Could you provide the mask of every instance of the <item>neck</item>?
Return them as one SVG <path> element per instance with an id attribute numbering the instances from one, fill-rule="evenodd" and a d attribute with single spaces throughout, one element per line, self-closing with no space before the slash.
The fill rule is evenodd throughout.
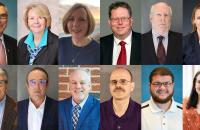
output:
<path id="1" fill-rule="evenodd" d="M 200 40 L 200 29 L 197 29 L 197 32 L 199 40 Z"/>
<path id="2" fill-rule="evenodd" d="M 168 102 L 163 104 L 161 103 L 156 103 L 157 106 L 161 109 L 165 111 L 166 111 L 170 108 L 172 101 L 171 99 L 169 102 L 168 100 Z"/>
<path id="3" fill-rule="evenodd" d="M 112 104 L 113 102 L 113 108 L 116 115 L 120 117 L 124 115 L 128 108 L 129 103 L 130 99 L 129 98 L 124 100 L 119 100 L 113 99 L 113 100 Z"/>
<path id="4" fill-rule="evenodd" d="M 44 33 L 33 33 L 34 37 L 34 41 L 36 48 L 38 46 L 42 38 L 43 34 Z"/>
<path id="5" fill-rule="evenodd" d="M 86 46 L 90 41 L 91 40 L 87 37 L 81 38 L 76 39 L 78 38 L 73 38 L 72 36 L 72 44 L 76 46 L 81 47 Z"/>
<path id="6" fill-rule="evenodd" d="M 32 103 L 34 104 L 36 108 L 39 108 L 40 106 L 43 102 L 45 98 L 40 99 L 42 98 L 38 99 L 34 100 L 36 99 L 31 99 Z"/>

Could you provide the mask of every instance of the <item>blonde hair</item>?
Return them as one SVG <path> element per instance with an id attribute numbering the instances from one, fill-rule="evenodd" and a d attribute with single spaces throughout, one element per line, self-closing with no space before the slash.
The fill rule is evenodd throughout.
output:
<path id="1" fill-rule="evenodd" d="M 200 9 L 200 3 L 198 3 L 194 8 L 192 14 L 191 20 L 192 24 L 192 30 L 193 32 L 197 30 L 197 27 L 195 23 L 194 22 L 195 18 L 195 14 L 198 9 Z"/>
<path id="2" fill-rule="evenodd" d="M 63 23 L 62 21 L 63 25 L 63 29 L 66 34 L 69 34 L 70 33 L 68 28 L 67 25 L 69 21 L 69 19 L 73 12 L 81 8 L 82 8 L 86 11 L 87 15 L 88 23 L 88 29 L 85 36 L 87 36 L 91 34 L 94 30 L 95 26 L 95 21 L 93 16 L 88 7 L 82 4 L 78 3 L 74 5 L 69 9 L 68 13 L 67 11 L 63 18 Z"/>
<path id="3" fill-rule="evenodd" d="M 24 21 L 27 28 L 29 29 L 28 22 L 28 12 L 32 9 L 36 10 L 38 15 L 45 18 L 46 22 L 46 27 L 50 29 L 51 27 L 51 16 L 49 10 L 47 6 L 41 3 L 37 2 L 33 3 L 32 3 L 27 6 L 24 11 Z"/>

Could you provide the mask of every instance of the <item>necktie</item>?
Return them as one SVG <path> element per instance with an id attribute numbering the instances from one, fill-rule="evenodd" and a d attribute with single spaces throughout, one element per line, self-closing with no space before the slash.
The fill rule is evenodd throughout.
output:
<path id="1" fill-rule="evenodd" d="M 81 109 L 82 108 L 78 105 L 76 105 L 73 110 L 72 121 L 74 130 L 76 130 L 76 126 L 78 122 L 79 116 L 80 113 L 79 113 Z"/>
<path id="2" fill-rule="evenodd" d="M 117 65 L 126 65 L 126 51 L 125 44 L 127 44 L 123 41 L 122 40 L 119 44 L 121 45 L 121 50 L 117 61 Z"/>
<path id="3" fill-rule="evenodd" d="M 1 65 L 5 65 L 6 63 L 6 56 L 5 49 L 2 42 L 2 39 L 0 39 L 0 63 Z"/>
<path id="4" fill-rule="evenodd" d="M 157 50 L 157 55 L 158 63 L 160 64 L 164 64 L 166 59 L 166 55 L 164 46 L 163 45 L 162 40 L 165 38 L 163 36 L 159 36 L 159 38 L 158 36 L 159 42 Z"/>

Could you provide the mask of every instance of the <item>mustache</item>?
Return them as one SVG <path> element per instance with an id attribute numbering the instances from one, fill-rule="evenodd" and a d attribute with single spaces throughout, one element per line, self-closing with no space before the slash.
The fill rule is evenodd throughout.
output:
<path id="1" fill-rule="evenodd" d="M 169 93 L 169 91 L 167 90 L 162 91 L 164 90 L 157 90 L 156 93 L 159 94 L 165 93 Z"/>
<path id="2" fill-rule="evenodd" d="M 115 87 L 114 92 L 118 91 L 122 91 L 125 92 L 125 90 L 121 88 L 116 88 Z"/>

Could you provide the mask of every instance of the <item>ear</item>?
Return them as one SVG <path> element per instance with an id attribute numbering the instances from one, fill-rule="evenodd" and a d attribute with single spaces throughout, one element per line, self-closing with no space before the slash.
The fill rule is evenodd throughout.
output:
<path id="1" fill-rule="evenodd" d="M 131 82 L 131 91 L 134 91 L 135 87 L 135 82 Z"/>
<path id="2" fill-rule="evenodd" d="M 112 20 L 108 19 L 108 25 L 111 26 L 111 21 Z"/>

